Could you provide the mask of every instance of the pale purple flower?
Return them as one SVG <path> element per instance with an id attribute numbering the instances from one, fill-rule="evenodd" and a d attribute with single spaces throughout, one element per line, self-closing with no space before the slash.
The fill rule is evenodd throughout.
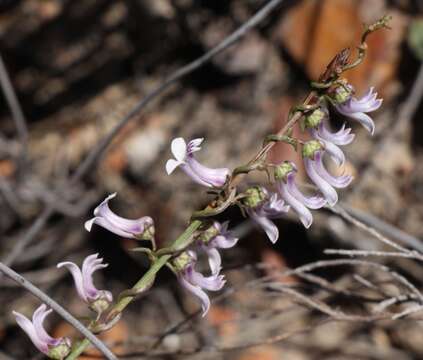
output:
<path id="1" fill-rule="evenodd" d="M 324 146 L 327 153 L 328 153 L 338 166 L 344 165 L 345 161 L 345 156 L 343 152 L 338 146 L 349 145 L 354 139 L 355 135 L 350 133 L 352 128 L 345 128 L 345 123 L 340 130 L 334 133 L 327 129 L 326 125 L 324 121 L 322 121 L 317 128 L 311 128 L 310 131 L 314 139 L 319 140 Z"/>
<path id="2" fill-rule="evenodd" d="M 44 328 L 43 323 L 45 319 L 52 311 L 52 309 L 47 310 L 47 306 L 45 304 L 41 304 L 35 311 L 32 317 L 32 321 L 25 316 L 18 312 L 13 311 L 17 324 L 24 330 L 38 350 L 47 355 L 50 355 L 52 351 L 56 350 L 65 357 L 70 352 L 71 343 L 69 339 L 65 337 L 59 338 L 54 338 L 49 335 Z"/>
<path id="3" fill-rule="evenodd" d="M 338 196 L 336 190 L 333 188 L 344 188 L 348 186 L 354 178 L 349 175 L 334 176 L 329 173 L 324 166 L 323 162 L 323 158 L 324 150 L 316 150 L 313 156 L 305 156 L 304 158 L 305 168 L 308 175 L 322 193 L 325 198 L 330 206 L 334 206 L 338 200 Z"/>
<path id="4" fill-rule="evenodd" d="M 219 251 L 216 249 L 227 249 L 235 246 L 239 239 L 233 236 L 231 232 L 228 229 L 229 220 L 221 224 L 215 220 L 213 225 L 202 234 L 199 238 L 199 245 L 206 253 L 208 257 L 208 260 L 212 275 L 216 275 L 220 272 L 221 268 L 221 257 Z"/>
<path id="5" fill-rule="evenodd" d="M 317 209 L 322 208 L 326 203 L 326 199 L 319 195 L 309 196 L 304 195 L 298 188 L 295 182 L 295 179 L 297 170 L 296 165 L 292 162 L 287 161 L 281 166 L 285 167 L 285 171 L 277 178 L 276 186 L 280 195 L 292 209 L 296 212 L 305 228 L 309 228 L 313 221 L 313 216 L 309 209 Z"/>
<path id="6" fill-rule="evenodd" d="M 197 262 L 197 254 L 191 250 L 180 255 L 184 258 L 184 265 L 178 269 L 178 280 L 183 287 L 200 299 L 202 308 L 202 316 L 204 317 L 210 309 L 210 300 L 207 294 L 204 290 L 217 291 L 221 290 L 226 282 L 223 275 L 214 274 L 207 277 L 195 270 L 196 260 Z"/>
<path id="7" fill-rule="evenodd" d="M 152 218 L 147 216 L 132 220 L 121 217 L 115 214 L 109 207 L 108 202 L 116 196 L 116 192 L 107 197 L 100 205 L 95 208 L 94 213 L 95 217 L 85 222 L 85 228 L 87 231 L 91 231 L 92 225 L 96 224 L 120 236 L 128 238 L 147 239 L 154 235 L 154 223 Z"/>
<path id="8" fill-rule="evenodd" d="M 334 107 L 338 110 L 337 111 L 346 116 L 352 118 L 356 120 L 368 131 L 373 135 L 375 128 L 374 121 L 365 113 L 368 113 L 377 110 L 381 106 L 383 99 L 377 99 L 377 94 L 374 90 L 374 87 L 371 87 L 364 96 L 358 99 L 350 95 L 345 102 L 338 104 Z"/>
<path id="9" fill-rule="evenodd" d="M 263 201 L 255 207 L 250 207 L 246 209 L 247 214 L 249 215 L 251 219 L 263 229 L 271 242 L 274 243 L 278 240 L 279 236 L 279 231 L 277 227 L 270 219 L 274 219 L 283 217 L 289 210 L 289 206 L 285 205 L 284 201 L 277 196 L 276 192 L 270 195 L 266 189 L 262 188 L 263 193 L 266 195 L 267 199 Z"/>
<path id="10" fill-rule="evenodd" d="M 230 170 L 226 168 L 209 168 L 201 164 L 194 158 L 193 153 L 202 149 L 200 146 L 203 141 L 203 138 L 192 139 L 187 145 L 183 138 L 174 138 L 171 144 L 171 151 L 175 158 L 176 159 L 169 159 L 166 164 L 166 171 L 169 176 L 178 166 L 195 182 L 201 185 L 209 187 L 220 187 L 224 185 L 230 173 Z"/>
<path id="11" fill-rule="evenodd" d="M 98 254 L 92 254 L 94 255 L 87 256 L 83 262 L 81 270 L 74 262 L 62 262 L 56 265 L 58 268 L 65 267 L 68 269 L 73 277 L 76 289 L 79 296 L 83 301 L 91 305 L 100 300 L 104 300 L 108 303 L 111 303 L 113 299 L 111 292 L 104 290 L 98 290 L 93 283 L 93 273 L 100 269 L 106 268 L 108 264 L 103 263 L 103 258 L 98 258 Z"/>

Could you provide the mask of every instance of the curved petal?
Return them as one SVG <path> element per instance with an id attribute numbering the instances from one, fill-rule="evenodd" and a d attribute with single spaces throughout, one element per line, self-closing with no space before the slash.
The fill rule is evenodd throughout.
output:
<path id="1" fill-rule="evenodd" d="M 190 271 L 186 272 L 185 276 L 188 281 L 192 284 L 211 291 L 217 291 L 221 290 L 226 282 L 223 275 L 217 275 L 219 276 L 214 275 L 207 277 L 204 276 L 200 273 L 193 269 Z"/>
<path id="2" fill-rule="evenodd" d="M 208 248 L 210 249 L 206 249 L 207 257 L 208 255 L 208 260 L 212 275 L 216 275 L 220 272 L 221 268 L 221 257 L 217 249 L 213 248 Z"/>
<path id="3" fill-rule="evenodd" d="M 91 300 L 96 300 L 100 294 L 98 289 L 94 286 L 92 277 L 94 272 L 100 269 L 106 268 L 109 264 L 102 264 L 102 258 L 98 258 L 98 254 L 94 254 L 85 258 L 82 267 L 82 274 L 83 284 L 86 296 Z"/>
<path id="4" fill-rule="evenodd" d="M 144 230 L 146 221 L 150 226 L 153 222 L 150 217 L 144 217 L 137 219 L 127 219 L 117 215 L 111 210 L 108 204 L 109 201 L 117 195 L 115 193 L 108 196 L 100 205 L 95 208 L 94 213 L 95 216 L 102 217 L 117 229 L 126 233 L 133 234 L 141 234 Z"/>
<path id="5" fill-rule="evenodd" d="M 195 159 L 191 157 L 187 159 L 187 164 L 190 169 L 203 181 L 214 187 L 220 187 L 224 185 L 230 173 L 230 170 L 226 168 L 209 168 L 201 164 Z"/>
<path id="6" fill-rule="evenodd" d="M 224 249 L 233 248 L 231 247 L 235 246 L 239 239 L 233 236 L 228 233 L 225 233 L 217 236 L 212 240 L 213 246 Z"/>
<path id="7" fill-rule="evenodd" d="M 202 314 L 203 318 L 206 315 L 210 308 L 210 300 L 207 294 L 198 286 L 193 285 L 186 280 L 183 276 L 178 276 L 178 279 L 182 286 L 194 295 L 200 299 L 201 303 L 202 310 Z"/>
<path id="8" fill-rule="evenodd" d="M 182 137 L 180 137 L 172 140 L 171 145 L 171 151 L 177 161 L 182 162 L 185 160 L 187 153 L 187 145 L 185 141 Z"/>
<path id="9" fill-rule="evenodd" d="M 181 167 L 182 170 L 195 182 L 200 185 L 208 187 L 212 187 L 212 185 L 201 178 L 197 173 L 193 171 L 193 169 L 186 164 L 183 164 Z"/>
<path id="10" fill-rule="evenodd" d="M 311 213 L 307 207 L 298 199 L 294 195 L 290 193 L 286 185 L 281 181 L 277 183 L 278 190 L 283 198 L 293 209 L 296 212 L 305 228 L 309 228 L 313 221 L 313 217 Z"/>
<path id="11" fill-rule="evenodd" d="M 251 219 L 259 225 L 265 232 L 269 239 L 272 243 L 276 243 L 279 237 L 279 231 L 277 227 L 270 219 L 265 216 L 261 216 L 255 211 L 251 209 L 247 210 L 247 211 Z"/>
<path id="12" fill-rule="evenodd" d="M 129 233 L 118 228 L 114 225 L 102 217 L 95 217 L 85 222 L 85 228 L 87 231 L 91 231 L 92 225 L 96 224 L 104 228 L 117 235 L 128 238 L 135 238 L 134 234 Z"/>
<path id="13" fill-rule="evenodd" d="M 181 165 L 185 163 L 184 162 L 175 160 L 173 159 L 169 159 L 166 163 L 166 165 L 165 166 L 167 175 L 168 175 L 172 174 L 175 169 Z"/>
<path id="14" fill-rule="evenodd" d="M 354 134 L 350 134 L 351 128 L 345 129 L 345 123 L 339 131 L 333 133 L 328 130 L 322 122 L 318 129 L 311 129 L 313 137 L 319 140 L 325 140 L 330 142 L 336 145 L 348 145 L 354 140 L 355 136 Z"/>
<path id="15" fill-rule="evenodd" d="M 61 339 L 56 339 L 52 337 L 46 332 L 44 328 L 43 323 L 45 319 L 52 311 L 52 309 L 48 310 L 46 304 L 41 304 L 35 311 L 32 318 L 32 322 L 35 330 L 40 340 L 45 343 L 51 346 L 56 346 L 61 343 Z"/>
<path id="16" fill-rule="evenodd" d="M 348 116 L 356 120 L 372 135 L 373 135 L 375 130 L 375 126 L 373 120 L 367 114 L 360 112 L 356 113 L 350 114 Z"/>
<path id="17" fill-rule="evenodd" d="M 346 160 L 343 151 L 336 145 L 330 142 L 323 140 L 324 141 L 321 140 L 324 146 L 326 151 L 336 164 L 338 166 L 342 166 L 344 165 Z"/>
<path id="18" fill-rule="evenodd" d="M 278 218 L 282 217 L 286 214 L 285 213 L 289 211 L 289 205 L 285 205 L 284 199 L 280 199 L 276 193 L 273 193 L 268 201 L 261 207 L 260 212 L 265 216 L 271 218 Z"/>
<path id="19" fill-rule="evenodd" d="M 201 150 L 200 144 L 201 145 L 204 139 L 205 138 L 197 138 L 190 141 L 189 142 L 187 146 L 187 154 L 191 154 L 200 150 Z"/>
<path id="20" fill-rule="evenodd" d="M 24 330 L 38 350 L 47 355 L 49 351 L 47 343 L 42 341 L 38 336 L 38 335 L 32 322 L 26 317 L 18 312 L 14 311 L 12 313 L 14 314 L 17 323 L 22 330 Z"/>
<path id="21" fill-rule="evenodd" d="M 305 164 L 305 168 L 308 175 L 322 193 L 330 206 L 334 206 L 338 200 L 338 195 L 335 189 L 326 181 L 318 174 L 315 168 L 315 161 L 308 158 L 304 159 Z"/>
<path id="22" fill-rule="evenodd" d="M 331 185 L 337 188 L 344 188 L 348 186 L 351 182 L 353 179 L 353 177 L 349 175 L 335 176 L 331 175 L 325 168 L 323 164 L 322 157 L 323 157 L 321 152 L 317 152 L 315 158 L 314 164 L 314 168 L 320 177 L 322 178 Z"/>
<path id="23" fill-rule="evenodd" d="M 70 272 L 73 277 L 76 289 L 78 293 L 78 294 L 83 301 L 88 302 L 84 287 L 82 273 L 78 266 L 75 263 L 71 262 L 62 262 L 58 264 L 57 263 L 57 268 L 66 267 Z"/>
<path id="24" fill-rule="evenodd" d="M 325 205 L 327 201 L 321 196 L 317 195 L 308 197 L 303 194 L 298 188 L 295 183 L 295 173 L 292 172 L 287 175 L 287 182 L 286 184 L 288 192 L 307 207 L 311 209 L 320 209 Z M 283 183 L 279 186 L 285 186 Z"/>

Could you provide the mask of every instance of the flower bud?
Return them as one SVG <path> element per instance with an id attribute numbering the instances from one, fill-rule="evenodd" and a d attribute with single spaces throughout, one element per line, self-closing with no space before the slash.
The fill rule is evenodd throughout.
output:
<path id="1" fill-rule="evenodd" d="M 153 220 L 149 218 L 149 220 L 144 223 L 144 228 L 143 232 L 135 235 L 135 238 L 139 240 L 146 240 L 150 241 L 154 239 L 155 233 L 155 229 Z"/>
<path id="2" fill-rule="evenodd" d="M 321 150 L 323 149 L 323 145 L 319 141 L 315 140 L 312 140 L 307 142 L 303 145 L 302 152 L 303 158 L 309 158 L 313 159 L 316 151 Z"/>
<path id="3" fill-rule="evenodd" d="M 306 115 L 305 114 L 304 122 L 305 128 L 317 128 L 321 123 L 327 114 L 325 111 L 320 108 L 317 108 L 310 113 Z"/>
<path id="4" fill-rule="evenodd" d="M 69 343 L 67 342 L 63 342 L 58 345 L 50 348 L 48 353 L 48 357 L 55 360 L 63 360 L 70 352 L 71 348 Z"/>
<path id="5" fill-rule="evenodd" d="M 193 253 L 191 252 L 185 251 L 180 254 L 172 260 L 172 264 L 178 273 L 184 271 L 194 260 L 195 262 L 195 257 Z"/>
<path id="6" fill-rule="evenodd" d="M 110 299 L 106 296 L 100 296 L 98 299 L 91 302 L 89 306 L 92 310 L 98 314 L 102 314 L 104 311 L 108 309 L 111 303 Z"/>
<path id="7" fill-rule="evenodd" d="M 353 94 L 354 90 L 352 86 L 348 84 L 343 84 L 336 87 L 333 92 L 332 95 L 333 101 L 334 99 L 337 104 L 342 104 L 349 100 Z"/>
<path id="8" fill-rule="evenodd" d="M 197 238 L 200 244 L 204 245 L 208 245 L 212 239 L 213 239 L 220 234 L 220 229 L 213 224 L 212 225 L 198 235 Z"/>
<path id="9" fill-rule="evenodd" d="M 285 161 L 281 164 L 276 166 L 274 170 L 274 176 L 276 180 L 286 180 L 287 175 L 293 171 L 296 171 L 296 167 L 295 164 L 289 161 Z"/>
<path id="10" fill-rule="evenodd" d="M 243 203 L 246 207 L 250 208 L 254 208 L 260 205 L 263 201 L 267 199 L 267 195 L 261 186 L 255 186 L 247 189 L 245 192 L 246 197 L 243 199 Z"/>

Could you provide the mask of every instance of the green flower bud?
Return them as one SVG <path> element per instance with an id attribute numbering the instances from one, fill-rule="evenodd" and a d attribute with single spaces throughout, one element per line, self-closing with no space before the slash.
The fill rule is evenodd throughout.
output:
<path id="1" fill-rule="evenodd" d="M 253 186 L 255 187 L 248 188 L 245 192 L 246 197 L 242 200 L 244 205 L 247 207 L 251 208 L 255 208 L 256 207 L 265 200 L 266 200 L 267 196 L 262 187 L 258 186 Z"/>
<path id="2" fill-rule="evenodd" d="M 180 254 L 172 260 L 172 264 L 178 272 L 182 271 L 191 263 L 193 259 L 191 255 L 186 251 Z"/>
<path id="3" fill-rule="evenodd" d="M 110 303 L 105 297 L 101 297 L 94 301 L 90 304 L 90 308 L 98 314 L 100 314 L 102 313 L 109 308 L 110 304 Z"/>
<path id="4" fill-rule="evenodd" d="M 202 243 L 206 245 L 221 232 L 217 228 L 213 225 L 212 225 L 198 235 L 197 239 Z"/>
<path id="5" fill-rule="evenodd" d="M 349 100 L 352 95 L 353 91 L 353 89 L 351 85 L 345 84 L 344 85 L 340 85 L 335 88 L 333 94 L 333 98 L 337 104 L 342 104 Z"/>
<path id="6" fill-rule="evenodd" d="M 52 348 L 50 348 L 48 353 L 48 357 L 55 360 L 63 360 L 70 352 L 70 346 L 64 342 Z"/>
<path id="7" fill-rule="evenodd" d="M 143 232 L 141 234 L 137 234 L 136 237 L 137 239 L 142 240 L 150 240 L 154 239 L 155 231 L 155 229 L 154 224 L 147 224 Z"/>
<path id="8" fill-rule="evenodd" d="M 320 108 L 318 108 L 307 115 L 305 116 L 304 121 L 305 128 L 317 128 L 320 124 L 326 115 L 326 113 Z"/>
<path id="9" fill-rule="evenodd" d="M 288 161 L 286 161 L 281 164 L 276 166 L 274 170 L 274 176 L 276 180 L 284 180 L 289 173 L 296 170 L 292 162 Z"/>
<path id="10" fill-rule="evenodd" d="M 303 145 L 302 152 L 303 158 L 307 158 L 306 157 L 313 159 L 316 151 L 323 149 L 323 145 L 318 141 L 316 140 L 312 140 L 307 142 Z"/>

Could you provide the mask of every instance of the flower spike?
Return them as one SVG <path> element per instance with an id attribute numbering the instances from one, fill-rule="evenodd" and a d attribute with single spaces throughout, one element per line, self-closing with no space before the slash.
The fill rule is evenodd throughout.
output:
<path id="1" fill-rule="evenodd" d="M 203 141 L 203 138 L 199 138 L 189 141 L 187 145 L 183 138 L 174 138 L 171 144 L 171 151 L 175 158 L 176 159 L 169 159 L 166 164 L 166 169 L 168 176 L 179 166 L 194 182 L 207 187 L 222 187 L 225 183 L 230 173 L 230 170 L 226 168 L 209 168 L 201 164 L 194 158 L 193 153 L 198 151 L 202 148 L 200 146 Z"/>
<path id="2" fill-rule="evenodd" d="M 98 258 L 98 254 L 92 254 L 94 255 L 87 256 L 83 262 L 82 267 L 82 271 L 74 262 L 62 262 L 57 264 L 57 268 L 65 267 L 70 271 L 75 283 L 75 286 L 79 296 L 83 301 L 90 305 L 90 307 L 98 313 L 104 312 L 113 300 L 111 292 L 104 290 L 99 290 L 94 286 L 92 277 L 94 272 L 100 269 L 106 268 L 108 264 L 103 263 L 103 258 Z"/>
<path id="3" fill-rule="evenodd" d="M 377 110 L 382 104 L 383 99 L 377 99 L 377 94 L 374 90 L 374 87 L 371 87 L 363 97 L 359 99 L 356 98 L 351 95 L 344 102 L 340 103 L 335 106 L 338 112 L 348 117 L 352 118 L 356 120 L 368 131 L 373 135 L 374 134 L 375 126 L 373 120 L 365 113 L 368 113 Z"/>
<path id="4" fill-rule="evenodd" d="M 94 213 L 95 217 L 85 222 L 85 229 L 90 232 L 93 224 L 96 224 L 112 232 L 117 235 L 128 238 L 132 238 L 142 240 L 151 240 L 154 236 L 154 223 L 152 218 L 147 216 L 132 220 L 121 217 L 112 212 L 108 204 L 108 202 L 116 196 L 116 192 L 107 197 L 100 205 L 95 208 Z"/>
<path id="5" fill-rule="evenodd" d="M 35 311 L 32 318 L 32 321 L 25 316 L 18 312 L 13 311 L 17 323 L 27 334 L 38 350 L 53 359 L 62 360 L 70 353 L 71 343 L 69 339 L 65 337 L 59 338 L 54 338 L 49 335 L 44 328 L 43 323 L 45 319 L 52 311 L 51 309 L 47 310 L 47 306 L 45 304 L 41 304 Z"/>

